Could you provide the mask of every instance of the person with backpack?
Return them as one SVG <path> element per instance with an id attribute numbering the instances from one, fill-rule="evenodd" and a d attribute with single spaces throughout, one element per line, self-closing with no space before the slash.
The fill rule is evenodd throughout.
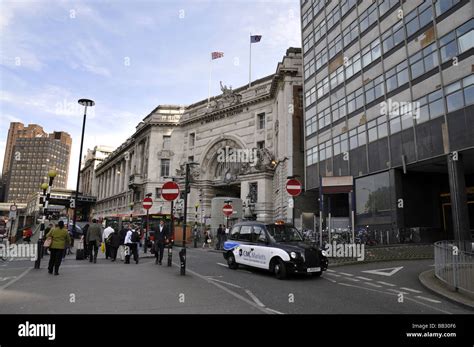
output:
<path id="1" fill-rule="evenodd" d="M 138 256 L 137 242 L 139 242 L 139 235 L 137 231 L 133 229 L 129 229 L 127 233 L 124 241 L 124 245 L 125 245 L 129 248 L 129 252 L 128 253 L 125 257 L 125 264 L 130 264 L 130 251 L 132 254 L 137 265 L 139 261 Z"/>

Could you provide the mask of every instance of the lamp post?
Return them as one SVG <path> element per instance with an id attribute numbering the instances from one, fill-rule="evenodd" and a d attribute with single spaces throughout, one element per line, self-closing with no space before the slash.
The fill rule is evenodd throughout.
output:
<path id="1" fill-rule="evenodd" d="M 179 253 L 180 258 L 181 262 L 180 273 L 181 275 L 185 275 L 186 263 L 186 237 L 187 215 L 187 196 L 190 191 L 189 181 L 190 179 L 190 167 L 196 165 L 200 165 L 195 162 L 189 162 L 185 164 L 185 181 L 184 200 L 183 233 L 182 249 Z"/>
<path id="2" fill-rule="evenodd" d="M 146 212 L 146 223 L 145 238 L 144 253 L 147 253 L 148 242 L 149 224 L 149 210 L 147 207 Z M 152 193 L 147 193 L 145 196 L 148 198 L 150 198 L 152 197 Z"/>
<path id="3" fill-rule="evenodd" d="M 73 233 L 75 232 L 76 224 L 77 213 L 78 201 L 78 195 L 80 180 L 81 163 L 82 159 L 82 154 L 84 135 L 86 121 L 87 107 L 91 107 L 95 105 L 95 101 L 88 99 L 79 99 L 78 102 L 80 105 L 84 106 L 84 112 L 82 128 L 80 148 L 79 161 L 77 177 L 75 196 L 73 208 L 73 228 L 72 226 Z"/>
<path id="4" fill-rule="evenodd" d="M 48 173 L 49 181 L 48 183 L 43 183 L 40 187 L 43 191 L 42 203 L 43 207 L 43 213 L 42 220 L 40 228 L 40 233 L 37 244 L 37 256 L 34 267 L 35 269 L 39 269 L 41 264 L 41 259 L 43 256 L 43 244 L 45 225 L 45 221 L 47 216 L 47 212 L 49 201 L 51 189 L 54 179 L 57 174 L 55 170 L 51 169 Z"/>

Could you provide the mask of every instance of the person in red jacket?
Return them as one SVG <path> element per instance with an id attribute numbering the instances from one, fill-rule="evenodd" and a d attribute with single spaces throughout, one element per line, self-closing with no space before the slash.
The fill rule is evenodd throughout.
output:
<path id="1" fill-rule="evenodd" d="M 31 227 L 26 227 L 23 231 L 23 240 L 24 242 L 29 244 L 31 240 L 32 235 L 32 231 Z"/>

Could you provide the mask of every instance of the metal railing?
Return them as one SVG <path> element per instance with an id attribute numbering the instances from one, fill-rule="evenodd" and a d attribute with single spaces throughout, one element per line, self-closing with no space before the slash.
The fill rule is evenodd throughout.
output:
<path id="1" fill-rule="evenodd" d="M 474 253 L 470 252 L 462 251 L 454 241 L 437 241 L 434 245 L 435 276 L 440 280 L 452 287 L 455 291 L 464 292 L 471 295 L 474 295 Z"/>

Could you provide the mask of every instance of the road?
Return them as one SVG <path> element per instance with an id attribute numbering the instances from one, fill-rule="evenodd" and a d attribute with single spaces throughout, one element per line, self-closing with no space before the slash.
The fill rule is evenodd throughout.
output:
<path id="1" fill-rule="evenodd" d="M 331 268 L 320 278 L 294 276 L 286 280 L 278 280 L 265 271 L 243 268 L 236 270 L 228 269 L 221 253 L 199 249 L 189 248 L 187 256 L 188 265 L 186 276 L 180 276 L 176 247 L 173 267 L 155 265 L 152 258 L 143 258 L 138 265 L 133 263 L 126 265 L 119 261 L 114 263 L 100 258 L 97 264 L 67 258 L 61 267 L 59 276 L 48 275 L 46 268 L 47 257 L 43 261 L 41 270 L 33 270 L 33 263 L 29 261 L 0 262 L 0 313 L 146 313 L 286 314 L 473 314 L 468 308 L 455 304 L 428 292 L 418 281 L 418 274 L 431 268 L 433 260 L 401 261 L 341 266 Z M 392 270 L 382 270 L 380 274 L 363 272 L 386 268 L 397 268 L 392 275 L 388 276 Z"/>

